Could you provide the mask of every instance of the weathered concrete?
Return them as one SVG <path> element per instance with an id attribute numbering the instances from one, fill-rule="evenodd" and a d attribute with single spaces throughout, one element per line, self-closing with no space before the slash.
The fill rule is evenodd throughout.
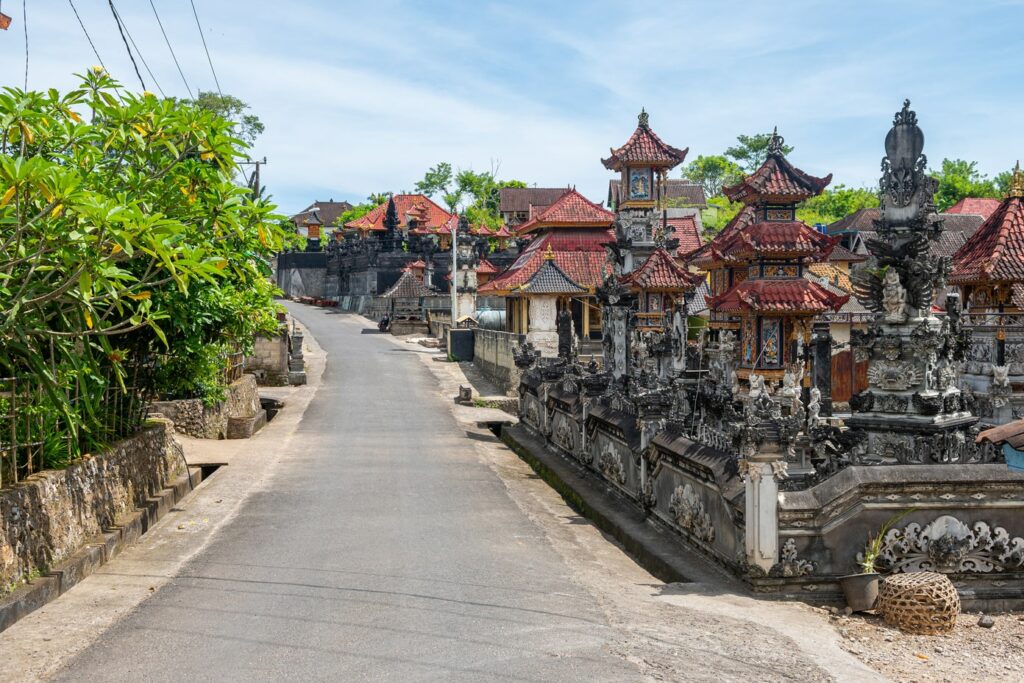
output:
<path id="1" fill-rule="evenodd" d="M 515 365 L 512 350 L 526 339 L 523 335 L 507 332 L 476 328 L 474 332 L 474 364 L 487 378 L 498 385 L 506 395 L 517 396 L 521 373 Z"/>
<path id="2" fill-rule="evenodd" d="M 259 384 L 265 386 L 283 386 L 289 383 L 289 356 L 288 333 L 287 325 L 283 325 L 280 333 L 272 337 L 256 337 L 253 353 L 245 358 L 245 372 L 254 376 Z"/>

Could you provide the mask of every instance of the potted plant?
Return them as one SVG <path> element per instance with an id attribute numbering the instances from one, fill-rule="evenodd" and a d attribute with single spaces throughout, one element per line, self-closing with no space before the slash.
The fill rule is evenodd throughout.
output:
<path id="1" fill-rule="evenodd" d="M 878 597 L 878 588 L 879 574 L 877 570 L 877 563 L 883 549 L 883 544 L 887 533 L 898 521 L 915 509 L 909 508 L 889 518 L 882 526 L 876 535 L 870 537 L 857 561 L 860 573 L 843 576 L 838 579 L 845 596 L 848 606 L 855 612 L 873 609 Z"/>

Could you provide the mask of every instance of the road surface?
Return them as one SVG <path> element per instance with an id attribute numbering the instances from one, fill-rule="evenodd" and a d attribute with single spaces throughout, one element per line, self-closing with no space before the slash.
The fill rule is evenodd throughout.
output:
<path id="1" fill-rule="evenodd" d="M 57 679 L 70 681 L 291 680 L 539 680 L 624 681 L 641 679 L 639 668 L 608 647 L 618 635 L 589 592 L 579 584 L 542 529 L 513 501 L 499 477 L 477 456 L 438 390 L 437 382 L 415 351 L 395 345 L 357 318 L 297 306 L 296 311 L 328 355 L 322 381 L 271 484 L 249 498 L 240 511 L 178 575 L 66 665 Z"/>

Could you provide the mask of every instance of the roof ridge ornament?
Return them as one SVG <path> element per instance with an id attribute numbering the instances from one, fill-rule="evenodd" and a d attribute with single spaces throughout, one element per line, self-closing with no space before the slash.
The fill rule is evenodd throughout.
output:
<path id="1" fill-rule="evenodd" d="M 1010 198 L 1024 198 L 1024 173 L 1021 169 L 1020 161 L 1018 160 L 1012 172 L 1009 191 L 1007 197 Z"/>
<path id="2" fill-rule="evenodd" d="M 773 155 L 784 156 L 784 149 L 785 141 L 783 137 L 778 134 L 777 126 L 775 126 L 767 144 L 767 155 Z"/>
<path id="3" fill-rule="evenodd" d="M 556 256 L 552 248 L 550 241 L 547 245 L 547 248 L 543 255 L 544 261 L 552 261 L 556 259 Z"/>
<path id="4" fill-rule="evenodd" d="M 638 117 L 638 121 L 639 127 L 646 129 L 649 128 L 649 115 L 643 107 Z"/>

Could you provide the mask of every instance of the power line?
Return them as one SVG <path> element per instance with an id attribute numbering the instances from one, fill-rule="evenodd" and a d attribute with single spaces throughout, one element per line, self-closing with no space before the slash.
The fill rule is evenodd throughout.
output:
<path id="1" fill-rule="evenodd" d="M 97 50 L 74 4 L 73 0 L 68 0 L 69 3 L 86 37 L 89 44 L 103 69 L 106 70 L 105 65 Z"/>
<path id="2" fill-rule="evenodd" d="M 146 70 L 162 97 L 166 98 L 166 95 L 149 66 L 141 51 L 138 47 L 127 25 L 122 18 L 121 22 L 132 46 L 142 62 Z"/>
<path id="3" fill-rule="evenodd" d="M 153 0 L 149 0 L 149 4 L 150 4 L 162 33 L 176 66 L 188 92 L 189 92 L 190 98 L 194 99 L 194 96 L 172 47 L 156 8 Z"/>
<path id="4" fill-rule="evenodd" d="M 25 56 L 24 91 L 28 89 L 29 57 L 29 42 L 27 24 L 27 11 L 26 6 L 27 0 L 23 0 L 23 26 L 24 32 Z"/>
<path id="5" fill-rule="evenodd" d="M 218 92 L 222 96 L 221 89 L 217 75 L 213 65 L 212 59 L 205 40 L 205 36 L 196 10 L 194 0 L 190 0 L 190 2 L 196 22 L 202 41 L 203 46 L 209 63 Z"/>
<path id="6" fill-rule="evenodd" d="M 108 0 L 109 5 L 120 33 L 123 42 L 136 74 L 144 91 L 147 89 L 129 45 L 124 32 L 120 18 L 115 8 L 112 0 Z"/>

